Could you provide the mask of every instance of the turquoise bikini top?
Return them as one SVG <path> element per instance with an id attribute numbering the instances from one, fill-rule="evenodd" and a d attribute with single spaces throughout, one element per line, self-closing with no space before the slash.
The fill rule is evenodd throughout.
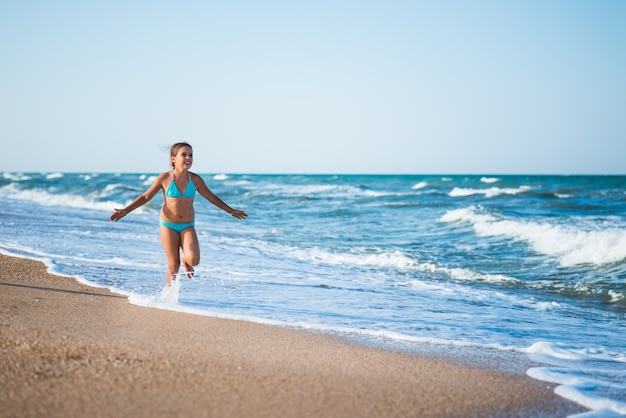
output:
<path id="1" fill-rule="evenodd" d="M 191 174 L 189 174 L 189 179 L 188 184 L 182 195 L 176 185 L 174 180 L 174 176 L 172 173 L 172 179 L 165 193 L 165 197 L 176 198 L 192 198 L 195 196 L 196 188 L 191 178 Z"/>

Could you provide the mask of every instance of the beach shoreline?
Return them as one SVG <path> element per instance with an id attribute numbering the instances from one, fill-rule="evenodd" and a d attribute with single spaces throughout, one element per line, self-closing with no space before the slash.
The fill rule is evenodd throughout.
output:
<path id="1" fill-rule="evenodd" d="M 524 374 L 503 372 L 416 355 L 360 345 L 332 336 L 237 320 L 216 318 L 135 306 L 124 297 L 102 288 L 89 287 L 71 278 L 49 274 L 44 263 L 0 254 L 0 307 L 2 321 L 0 331 L 0 417 L 132 416 L 137 417 L 268 417 L 401 416 L 440 417 L 477 416 L 565 416 L 586 410 L 554 394 L 554 385 L 534 380 Z"/>

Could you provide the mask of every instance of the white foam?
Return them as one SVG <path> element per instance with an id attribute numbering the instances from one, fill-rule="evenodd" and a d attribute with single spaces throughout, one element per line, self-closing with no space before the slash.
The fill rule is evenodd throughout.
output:
<path id="1" fill-rule="evenodd" d="M 469 206 L 471 207 L 465 208 L 457 209 L 449 211 L 440 217 L 439 221 L 448 223 L 457 222 L 463 222 L 463 221 L 472 223 L 487 222 L 495 221 L 497 219 L 492 215 L 479 213 L 478 209 L 474 206 Z"/>
<path id="2" fill-rule="evenodd" d="M 395 251 L 388 253 L 362 254 L 344 253 L 331 253 L 319 250 L 315 250 L 310 253 L 310 257 L 318 261 L 322 261 L 333 264 L 347 264 L 360 266 L 393 267 L 400 269 L 407 269 L 416 267 L 419 264 L 413 259 L 399 251 Z"/>
<path id="3" fill-rule="evenodd" d="M 268 192 L 279 195 L 288 196 L 300 196 L 325 195 L 339 197 L 347 196 L 348 197 L 356 197 L 360 196 L 375 197 L 394 195 L 398 193 L 369 190 L 350 185 L 321 184 L 299 185 L 269 184 L 261 187 L 256 191 L 263 193 Z"/>
<path id="4" fill-rule="evenodd" d="M 488 198 L 493 197 L 504 194 L 510 195 L 514 195 L 527 192 L 532 189 L 530 186 L 521 186 L 517 188 L 506 188 L 492 187 L 487 189 L 483 189 L 463 188 L 455 187 L 447 194 L 451 197 L 465 197 L 474 195 L 478 194 L 482 194 Z"/>
<path id="5" fill-rule="evenodd" d="M 462 280 L 495 283 L 519 283 L 518 279 L 509 276 L 496 274 L 485 274 L 477 272 L 467 268 L 452 268 L 439 266 L 431 262 L 419 263 L 415 261 L 413 263 L 407 266 L 416 270 L 442 274 L 456 280 Z"/>
<path id="6" fill-rule="evenodd" d="M 559 385 L 555 390 L 556 394 L 593 410 L 595 412 L 578 415 L 586 417 L 615 416 L 626 414 L 626 359 L 623 354 L 612 353 L 598 349 L 586 349 L 545 342 L 540 342 L 533 345 L 526 350 L 533 360 L 557 367 L 537 367 L 529 369 L 527 373 L 530 377 Z"/>
<path id="7" fill-rule="evenodd" d="M 221 173 L 223 174 L 217 174 L 213 176 L 213 180 L 219 181 L 223 181 L 228 179 L 229 177 L 225 174 Z"/>
<path id="8" fill-rule="evenodd" d="M 105 186 L 103 190 L 104 194 L 110 194 L 116 191 L 125 187 L 126 186 L 120 183 L 115 183 L 113 184 L 109 184 Z"/>
<path id="9" fill-rule="evenodd" d="M 59 172 L 55 173 L 51 173 L 46 175 L 46 179 L 52 179 L 63 178 L 64 176 L 64 174 Z"/>
<path id="10" fill-rule="evenodd" d="M 30 180 L 31 177 L 22 173 L 10 173 L 6 172 L 2 174 L 4 178 L 11 181 L 23 181 Z"/>
<path id="11" fill-rule="evenodd" d="M 452 268 L 444 267 L 428 262 L 421 262 L 398 250 L 374 252 L 370 249 L 355 249 L 350 252 L 331 252 L 318 248 L 305 249 L 260 242 L 253 244 L 256 248 L 262 248 L 269 253 L 279 253 L 303 260 L 335 265 L 342 265 L 368 267 L 387 267 L 405 270 L 423 271 L 440 274 L 458 280 L 477 281 L 495 283 L 516 283 L 520 281 L 516 278 L 504 275 L 479 273 L 466 268 Z M 240 243 L 235 246 L 242 246 Z"/>
<path id="12" fill-rule="evenodd" d="M 307 248 L 292 246 L 257 240 L 250 240 L 243 242 L 239 240 L 229 240 L 222 237 L 221 241 L 228 241 L 230 247 L 231 241 L 233 247 L 252 247 L 269 255 L 274 254 L 285 256 L 295 259 L 334 265 L 366 266 L 379 267 L 389 267 L 401 269 L 415 269 L 419 264 L 417 261 L 400 251 L 374 252 L 370 249 L 355 249 L 350 252 L 333 252 L 315 247 Z"/>
<path id="13" fill-rule="evenodd" d="M 533 304 L 533 307 L 538 310 L 550 310 L 552 309 L 561 307 L 562 306 L 558 303 L 553 301 L 551 302 L 537 302 Z"/>
<path id="14" fill-rule="evenodd" d="M 553 225 L 548 223 L 528 222 L 499 219 L 489 214 L 482 214 L 476 207 L 471 207 L 449 211 L 440 218 L 440 222 L 468 222 L 472 224 L 476 234 L 484 236 L 502 236 L 527 241 L 536 252 L 550 256 L 557 257 L 562 266 L 571 266 L 581 264 L 592 264 L 599 265 L 619 262 L 626 259 L 626 230 L 622 228 L 614 228 L 591 230 L 584 231 L 577 227 Z M 586 224 L 587 228 L 596 226 Z"/>
<path id="15" fill-rule="evenodd" d="M 624 293 L 622 292 L 617 292 L 610 290 L 607 293 L 611 298 L 610 302 L 613 303 L 622 302 L 620 301 L 624 300 Z"/>
<path id="16" fill-rule="evenodd" d="M 480 180 L 481 182 L 489 184 L 494 183 L 501 181 L 499 178 L 491 177 L 482 177 Z"/>
<path id="17" fill-rule="evenodd" d="M 412 187 L 412 189 L 417 190 L 421 189 L 428 186 L 428 183 L 425 181 L 423 181 L 416 184 Z"/>
<path id="18" fill-rule="evenodd" d="M 140 178 L 145 181 L 143 181 L 144 186 L 148 186 L 152 185 L 158 176 L 157 175 L 153 175 L 149 176 L 144 175 Z"/>
<path id="19" fill-rule="evenodd" d="M 171 286 L 164 286 L 160 292 L 156 297 L 156 301 L 160 303 L 177 304 L 179 299 L 181 283 L 181 279 L 171 280 Z"/>
<path id="20" fill-rule="evenodd" d="M 8 198 L 32 202 L 44 206 L 60 206 L 85 209 L 92 209 L 110 211 L 115 207 L 123 207 L 123 205 L 115 202 L 97 201 L 86 196 L 67 194 L 53 194 L 41 189 L 20 190 L 14 183 L 6 186 L 0 189 L 1 194 Z"/>

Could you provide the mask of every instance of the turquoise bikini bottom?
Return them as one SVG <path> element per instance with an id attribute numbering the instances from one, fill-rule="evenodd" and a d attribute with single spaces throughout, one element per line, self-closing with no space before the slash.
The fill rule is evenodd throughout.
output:
<path id="1" fill-rule="evenodd" d="M 194 221 L 187 223 L 174 223 L 161 220 L 159 222 L 160 226 L 166 227 L 175 231 L 179 233 L 186 229 L 194 226 L 195 222 Z"/>

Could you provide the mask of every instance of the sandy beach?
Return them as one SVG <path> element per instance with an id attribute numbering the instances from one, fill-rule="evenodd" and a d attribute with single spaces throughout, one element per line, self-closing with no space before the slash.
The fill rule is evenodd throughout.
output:
<path id="1" fill-rule="evenodd" d="M 1 417 L 311 417 L 381 417 L 564 416 L 584 410 L 555 395 L 552 386 L 515 373 L 503 373 L 434 359 L 357 345 L 335 337 L 246 322 L 206 317 L 139 307 L 130 304 L 126 298 L 103 289 L 88 287 L 72 279 L 48 274 L 45 265 L 36 261 L 0 255 L 0 403 Z"/>

